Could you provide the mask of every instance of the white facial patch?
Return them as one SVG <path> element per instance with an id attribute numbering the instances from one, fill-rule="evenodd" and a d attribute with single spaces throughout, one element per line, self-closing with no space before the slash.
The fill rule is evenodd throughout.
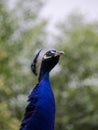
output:
<path id="1" fill-rule="evenodd" d="M 51 50 L 52 55 L 53 54 L 57 52 L 55 50 Z"/>
<path id="2" fill-rule="evenodd" d="M 44 57 L 42 58 L 47 59 L 52 57 L 50 56 L 44 55 Z"/>

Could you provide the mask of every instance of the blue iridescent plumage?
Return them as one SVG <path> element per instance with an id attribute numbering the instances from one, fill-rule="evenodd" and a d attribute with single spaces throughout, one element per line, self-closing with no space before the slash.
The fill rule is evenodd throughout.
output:
<path id="1" fill-rule="evenodd" d="M 49 78 L 49 73 L 54 67 L 58 62 L 59 60 L 60 55 L 64 53 L 62 52 L 58 52 L 54 50 L 49 50 L 51 51 L 46 52 L 42 59 L 42 61 L 40 71 L 38 84 L 35 87 L 30 94 L 28 98 L 28 104 L 25 111 L 24 118 L 21 125 L 20 130 L 54 130 L 55 118 L 55 101 L 53 92 L 51 86 Z M 37 60 L 37 56 L 38 56 L 40 52 L 39 52 L 36 57 L 34 59 L 35 64 Z M 33 68 L 32 72 L 33 71 L 35 72 L 36 69 Z"/>

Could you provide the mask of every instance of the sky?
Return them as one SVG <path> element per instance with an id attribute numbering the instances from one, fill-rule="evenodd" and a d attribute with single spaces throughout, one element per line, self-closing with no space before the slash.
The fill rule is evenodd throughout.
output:
<path id="1" fill-rule="evenodd" d="M 55 23 L 56 23 L 63 20 L 63 19 L 67 18 L 67 16 L 71 13 L 77 11 L 75 12 L 79 12 L 81 13 L 85 16 L 88 21 L 97 20 L 98 20 L 98 0 L 43 0 L 45 3 L 40 13 L 40 17 L 45 19 L 49 21 L 48 28 L 49 31 L 54 31 L 55 29 Z M 10 0 L 10 6 L 15 4 L 13 3 L 17 0 Z"/>
<path id="2" fill-rule="evenodd" d="M 97 20 L 98 18 L 98 0 L 45 0 L 46 2 L 46 3 L 42 9 L 40 15 L 42 18 L 49 19 L 49 21 L 50 21 L 48 26 L 49 30 L 54 30 L 55 26 L 55 23 L 59 21 L 61 21 L 64 19 L 62 18 L 67 18 L 67 17 L 70 13 L 74 11 L 82 13 L 87 19 L 88 21 Z"/>

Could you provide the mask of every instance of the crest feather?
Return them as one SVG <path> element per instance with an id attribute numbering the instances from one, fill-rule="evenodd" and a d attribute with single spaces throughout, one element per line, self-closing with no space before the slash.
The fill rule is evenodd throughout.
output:
<path id="1" fill-rule="evenodd" d="M 37 76 L 37 69 L 39 62 L 38 61 L 39 55 L 42 49 L 40 49 L 34 58 L 32 64 L 31 65 L 31 69 L 33 73 Z"/>

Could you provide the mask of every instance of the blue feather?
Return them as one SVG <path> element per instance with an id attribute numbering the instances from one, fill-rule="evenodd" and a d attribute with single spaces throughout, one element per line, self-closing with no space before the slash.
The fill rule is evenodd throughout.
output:
<path id="1" fill-rule="evenodd" d="M 43 79 L 36 86 L 32 91 L 28 98 L 28 103 L 29 101 L 27 108 L 26 106 L 26 111 L 24 117 L 24 119 L 21 126 L 20 130 L 54 130 L 55 113 L 55 103 L 54 96 L 52 91 L 51 86 L 49 79 L 49 76 L 47 75 L 45 75 Z"/>
<path id="2" fill-rule="evenodd" d="M 51 50 L 51 51 L 46 52 L 42 60 L 42 62 L 39 76 L 38 80 L 39 80 L 37 85 L 35 87 L 31 92 L 29 96 L 28 97 L 28 104 L 25 111 L 24 118 L 22 122 L 21 126 L 19 130 L 54 130 L 55 118 L 55 101 L 53 92 L 51 86 L 49 78 L 49 73 L 54 67 L 58 62 L 59 60 L 60 55 L 64 53 L 60 52 L 56 52 L 55 50 Z M 32 69 L 36 70 L 36 68 L 34 68 Z M 39 53 L 38 54 L 36 57 L 38 57 Z M 36 60 L 38 59 L 36 58 L 35 58 Z M 33 66 L 36 67 L 36 65 Z M 36 63 L 35 61 L 34 64 Z"/>

